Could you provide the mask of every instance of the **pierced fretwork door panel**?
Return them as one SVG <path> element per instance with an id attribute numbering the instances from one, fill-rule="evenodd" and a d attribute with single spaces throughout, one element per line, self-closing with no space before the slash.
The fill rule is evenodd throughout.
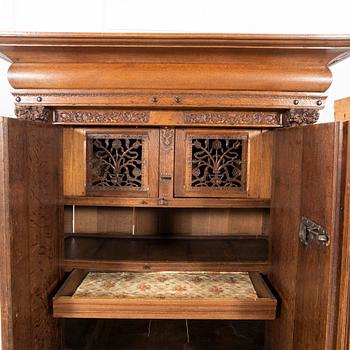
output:
<path id="1" fill-rule="evenodd" d="M 157 197 L 158 191 L 159 130 L 155 129 L 111 129 L 107 130 L 94 131 L 86 133 L 87 156 L 86 161 L 86 193 L 89 195 L 103 195 L 137 197 Z"/>
<path id="2" fill-rule="evenodd" d="M 267 155 L 271 146 L 271 140 L 268 134 L 260 131 L 238 131 L 211 129 L 176 129 L 175 157 L 175 196 L 182 197 L 247 197 L 268 198 L 270 191 L 270 181 L 267 177 L 271 172 L 271 158 Z"/>

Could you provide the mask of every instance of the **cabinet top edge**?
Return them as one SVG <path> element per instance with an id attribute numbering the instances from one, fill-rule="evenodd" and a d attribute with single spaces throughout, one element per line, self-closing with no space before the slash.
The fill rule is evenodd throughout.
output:
<path id="1" fill-rule="evenodd" d="M 7 46 L 74 46 L 78 47 L 87 46 L 131 46 L 161 47 L 165 46 L 174 47 L 247 47 L 298 48 L 302 49 L 311 48 L 345 48 L 350 49 L 350 34 L 247 34 L 213 33 L 119 33 L 115 32 L 103 33 L 93 33 L 87 32 L 83 33 L 55 32 L 0 32 L 0 45 Z"/>

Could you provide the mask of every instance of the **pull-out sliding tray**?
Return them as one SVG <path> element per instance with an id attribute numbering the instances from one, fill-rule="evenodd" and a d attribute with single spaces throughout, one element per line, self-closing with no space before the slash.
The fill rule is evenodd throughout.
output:
<path id="1" fill-rule="evenodd" d="M 184 319 L 271 320 L 275 318 L 276 308 L 276 300 L 259 273 L 251 272 L 154 272 L 91 272 L 84 270 L 74 270 L 53 299 L 53 309 L 54 317 L 61 318 L 77 318 L 152 319 Z"/>

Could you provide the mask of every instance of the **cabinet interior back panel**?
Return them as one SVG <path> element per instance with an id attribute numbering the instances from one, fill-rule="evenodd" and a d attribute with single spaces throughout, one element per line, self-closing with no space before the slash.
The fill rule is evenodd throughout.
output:
<path id="1" fill-rule="evenodd" d="M 263 209 L 192 209 L 186 208 L 182 209 L 136 208 L 90 207 L 84 207 L 76 206 L 73 213 L 73 207 L 67 206 L 65 210 L 65 232 L 69 233 L 73 232 L 73 215 L 74 217 L 74 233 L 88 233 L 92 234 L 109 233 L 124 235 L 132 234 L 133 231 L 135 235 L 177 235 L 181 236 L 188 235 L 200 236 L 213 235 L 254 235 L 268 234 L 268 211 Z"/>

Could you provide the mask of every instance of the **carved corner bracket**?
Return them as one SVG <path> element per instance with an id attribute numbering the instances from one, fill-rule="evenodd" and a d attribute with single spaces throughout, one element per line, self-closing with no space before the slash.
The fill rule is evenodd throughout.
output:
<path id="1" fill-rule="evenodd" d="M 283 113 L 283 125 L 286 126 L 291 127 L 312 124 L 316 123 L 319 118 L 319 110 L 315 109 L 291 109 Z"/>
<path id="2" fill-rule="evenodd" d="M 42 106 L 27 106 L 23 105 L 25 106 L 16 106 L 15 110 L 15 114 L 18 119 L 32 121 L 49 122 L 50 118 L 51 120 L 52 113 L 49 109 Z"/>

